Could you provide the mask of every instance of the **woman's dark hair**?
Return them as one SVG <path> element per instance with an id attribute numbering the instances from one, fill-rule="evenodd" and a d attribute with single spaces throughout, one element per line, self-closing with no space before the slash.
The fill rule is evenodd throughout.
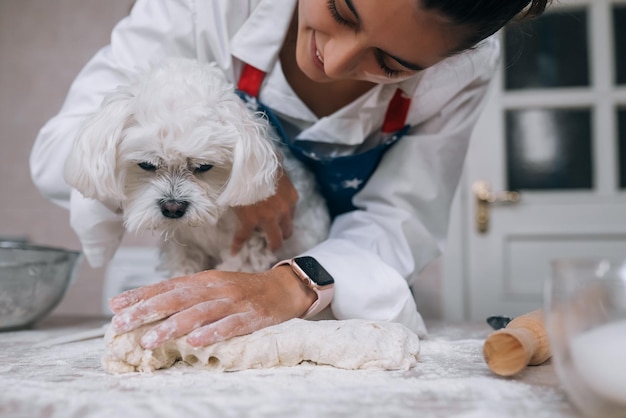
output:
<path id="1" fill-rule="evenodd" d="M 551 0 L 421 0 L 424 9 L 438 11 L 452 20 L 453 24 L 467 27 L 471 30 L 471 34 L 464 45 L 460 49 L 467 49 L 496 32 L 514 18 L 529 18 L 541 15 Z"/>

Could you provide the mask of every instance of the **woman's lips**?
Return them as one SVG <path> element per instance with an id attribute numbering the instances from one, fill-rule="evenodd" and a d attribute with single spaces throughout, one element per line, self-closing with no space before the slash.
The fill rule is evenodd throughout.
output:
<path id="1" fill-rule="evenodd" d="M 317 48 L 316 42 L 315 39 L 315 32 L 313 32 L 311 43 L 311 58 L 312 60 L 319 69 L 323 72 L 324 72 L 324 63 L 323 58 L 320 52 Z"/>

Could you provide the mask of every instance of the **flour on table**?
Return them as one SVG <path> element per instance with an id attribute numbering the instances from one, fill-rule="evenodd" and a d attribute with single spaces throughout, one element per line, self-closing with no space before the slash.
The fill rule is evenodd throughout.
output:
<path id="1" fill-rule="evenodd" d="M 401 324 L 360 320 L 334 320 L 312 321 L 293 319 L 286 322 L 259 330 L 251 334 L 234 338 L 205 347 L 195 348 L 187 344 L 184 337 L 173 340 L 153 350 L 144 350 L 138 342 L 148 328 L 156 324 L 151 324 L 121 335 L 115 335 L 110 326 L 105 339 L 107 351 L 102 360 L 102 367 L 110 373 L 147 372 L 170 367 L 179 360 L 199 368 L 220 371 L 232 371 L 297 365 L 304 362 L 333 366 L 342 369 L 408 370 L 416 365 L 421 344 L 417 335 Z"/>

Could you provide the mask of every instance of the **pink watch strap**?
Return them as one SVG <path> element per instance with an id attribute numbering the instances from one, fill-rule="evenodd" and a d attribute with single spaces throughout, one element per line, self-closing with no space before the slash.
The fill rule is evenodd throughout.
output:
<path id="1" fill-rule="evenodd" d="M 272 268 L 284 265 L 289 265 L 297 276 L 304 282 L 306 286 L 313 290 L 319 298 L 299 317 L 303 319 L 308 319 L 318 314 L 330 304 L 334 295 L 334 286 L 332 285 L 321 287 L 317 286 L 304 271 L 303 271 L 294 263 L 293 259 L 288 259 L 277 262 Z"/>
<path id="2" fill-rule="evenodd" d="M 300 318 L 307 319 L 316 315 L 326 308 L 331 302 L 333 298 L 334 294 L 334 288 L 332 285 L 324 288 L 318 288 L 314 287 L 313 289 L 318 296 L 317 300 L 306 310 Z"/>

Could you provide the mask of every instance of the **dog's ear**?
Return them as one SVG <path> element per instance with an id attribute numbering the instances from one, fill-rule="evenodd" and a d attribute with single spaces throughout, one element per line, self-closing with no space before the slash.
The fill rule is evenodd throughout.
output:
<path id="1" fill-rule="evenodd" d="M 239 113 L 240 120 L 235 125 L 239 131 L 239 137 L 234 146 L 232 166 L 232 170 L 228 181 L 218 199 L 218 204 L 226 206 L 240 206 L 249 205 L 268 198 L 275 193 L 279 163 L 278 151 L 273 145 L 267 121 L 259 115 L 249 112 L 242 103 L 243 112 Z"/>
<path id="2" fill-rule="evenodd" d="M 99 200 L 109 200 L 122 201 L 124 197 L 124 172 L 117 167 L 117 154 L 119 142 L 122 138 L 123 132 L 131 117 L 130 102 L 133 96 L 127 89 L 119 89 L 105 97 L 99 110 L 89 116 L 83 122 L 74 141 L 74 145 L 65 163 L 64 176 L 66 181 L 85 196 Z"/>

